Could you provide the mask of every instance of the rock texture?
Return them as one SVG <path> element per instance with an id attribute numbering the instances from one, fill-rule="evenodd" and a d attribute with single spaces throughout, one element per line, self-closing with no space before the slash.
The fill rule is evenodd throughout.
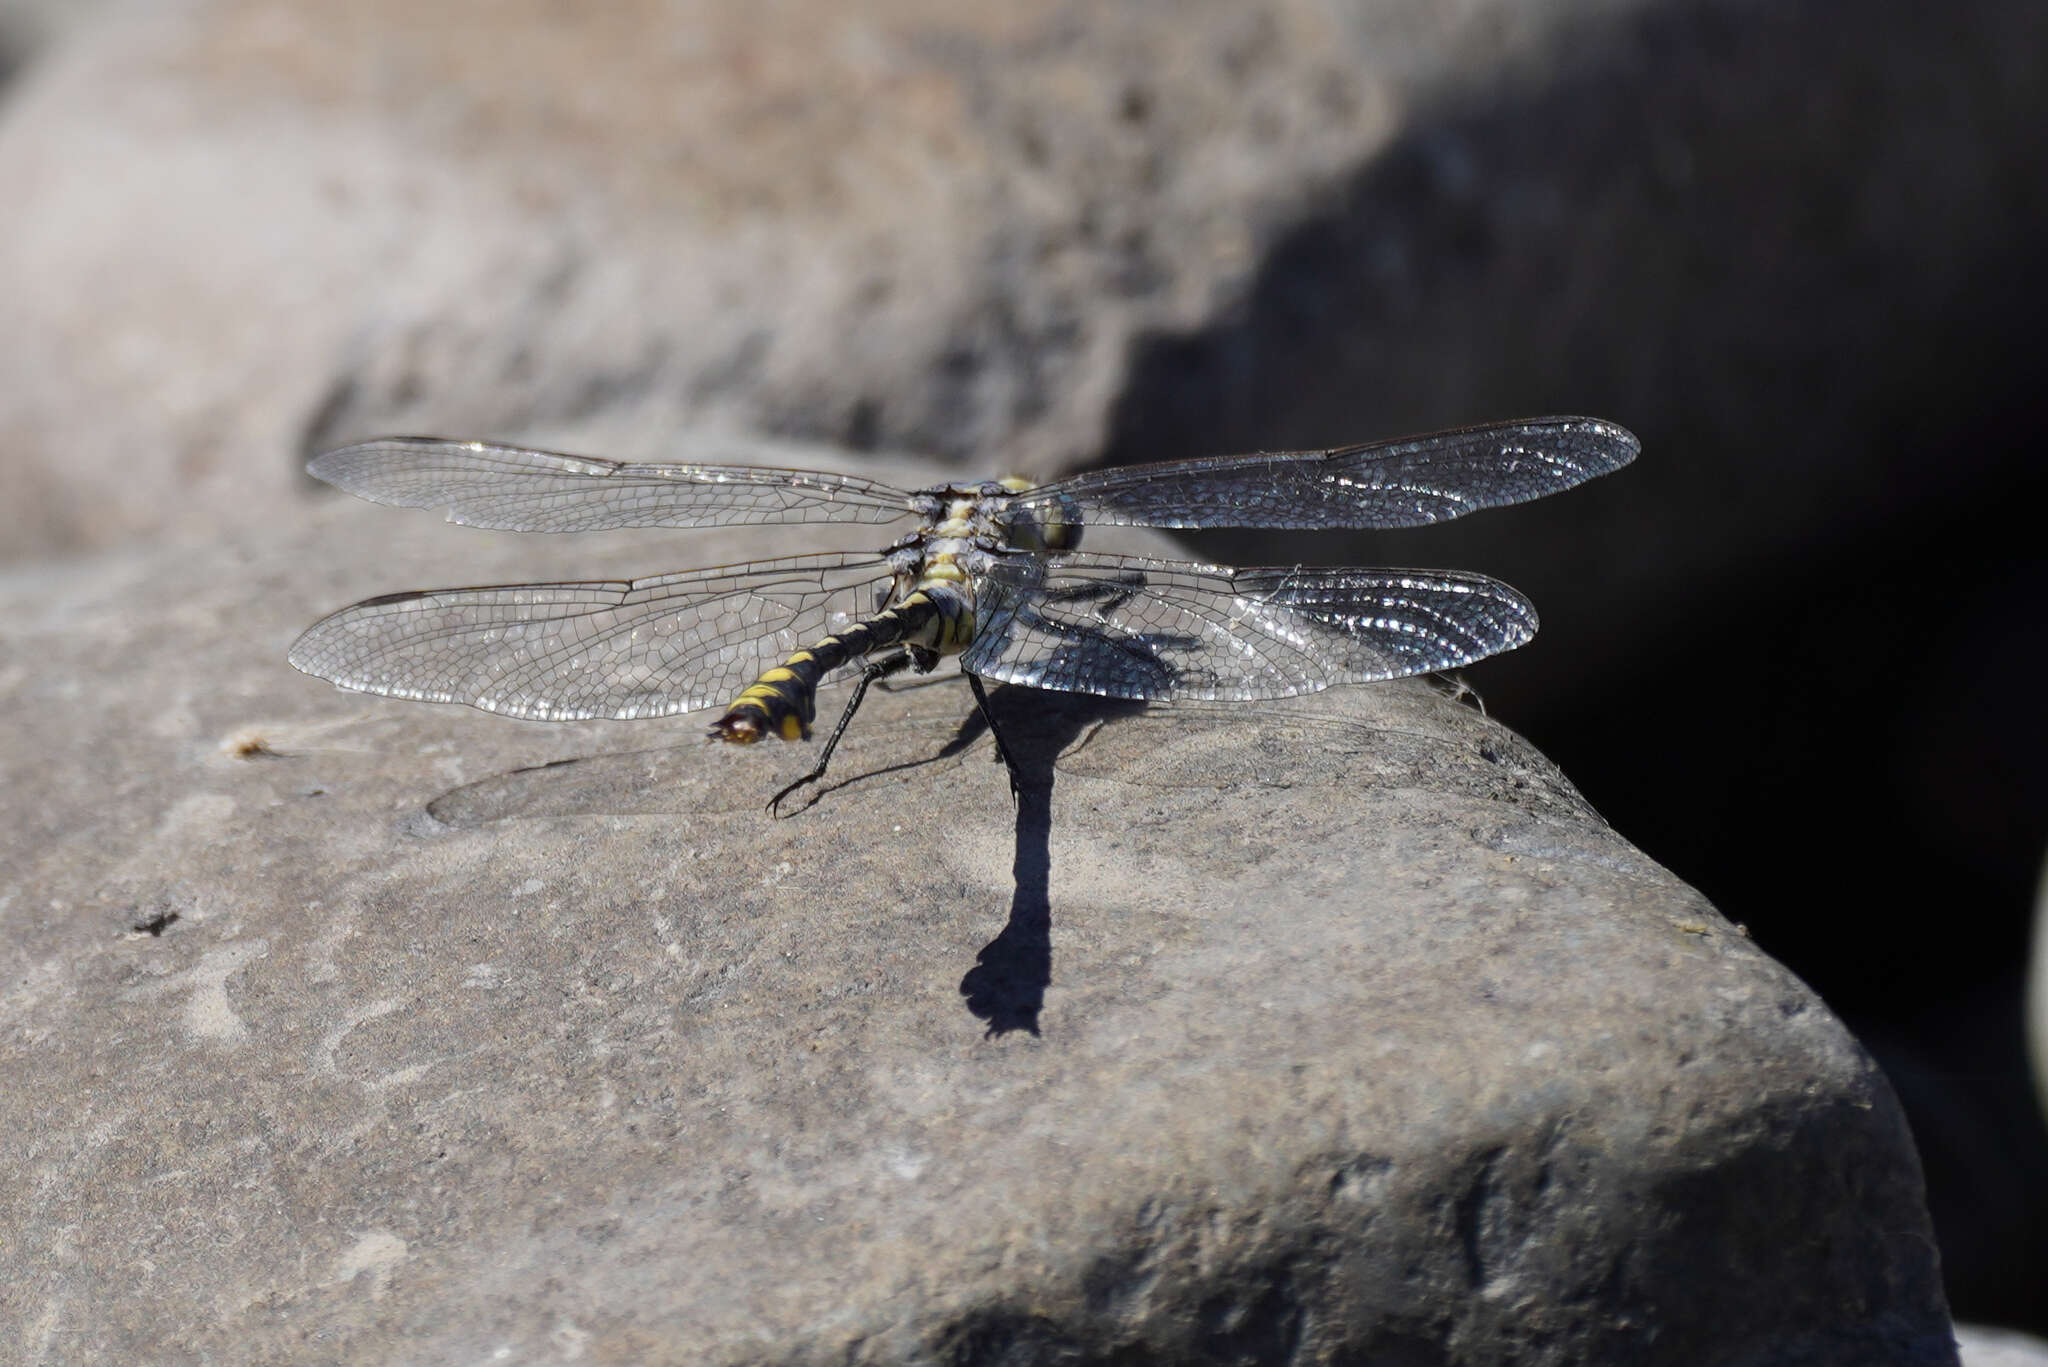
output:
<path id="1" fill-rule="evenodd" d="M 1327 442 L 1558 408 L 1616 414 L 1673 459 L 1589 503 L 1556 534 L 1470 531 L 1517 583 L 1580 582 L 1592 617 L 1629 628 L 1579 633 L 1566 659 L 1614 664 L 1703 584 L 1797 570 L 1824 525 L 1865 561 L 1932 513 L 1975 519 L 2032 491 L 1988 411 L 2035 383 L 2024 359 L 2037 315 L 2048 89 L 2028 59 L 2048 42 L 2048 8 L 1974 0 L 1935 11 L 1900 0 L 1857 6 L 1853 25 L 1830 0 L 1436 5 L 1325 0 L 1129 4 L 729 6 L 673 0 L 581 7 L 457 0 L 434 7 L 193 0 L 64 25 L 70 37 L 23 73 L 0 121 L 0 182 L 16 189 L 0 274 L 15 325 L 0 342 L 0 459 L 14 495 L 0 511 L 0 553 L 104 543 L 162 527 L 203 534 L 223 500 L 288 500 L 299 455 L 350 437 L 406 428 L 543 439 L 604 424 L 604 448 L 653 455 L 686 420 L 917 449 L 1040 471 L 1083 460 Z M 1702 530 L 1678 536 L 1656 512 L 1675 504 Z M 2016 616 L 1996 604 L 1970 638 Z"/>
<path id="2" fill-rule="evenodd" d="M 2048 1367 L 2048 1343 L 2030 1335 L 1978 1326 L 1957 1325 L 1957 1335 L 1962 1367 Z"/>
<path id="3" fill-rule="evenodd" d="M 280 509 L 310 449 L 377 432 L 420 429 L 544 439 L 569 429 L 647 455 L 687 422 L 916 449 L 1039 473 L 1085 460 L 1343 440 L 1557 408 L 1616 414 L 1677 460 L 1638 479 L 1741 533 L 1744 564 L 1810 546 L 1816 523 L 1853 503 L 1860 526 L 1939 487 L 1975 503 L 2002 455 L 1945 406 L 1960 383 L 2013 365 L 1995 300 L 2026 318 L 2047 110 L 2027 57 L 2048 40 L 2041 8 L 1978 0 L 1940 12 L 1889 0 L 1844 23 L 1837 6 L 1558 0 L 1542 5 L 1150 0 L 1135 4 L 732 6 L 681 0 L 611 4 L 195 1 L 104 10 L 120 22 L 73 21 L 12 87 L 0 129 L 0 180 L 14 192 L 0 273 L 13 324 L 0 339 L 0 450 L 14 495 L 0 511 L 0 545 L 13 554 L 213 526 L 222 501 Z M 1672 594 L 1725 571 L 1728 536 L 1678 538 L 1616 490 L 1597 535 L 1523 535 L 1510 578 L 1580 571 L 1605 618 L 1660 621 Z M 1922 408 L 1964 426 L 1931 462 Z"/>
<path id="4" fill-rule="evenodd" d="M 1503 727 L 1419 681 L 1263 707 L 1144 712 L 1005 689 L 996 695 L 1033 782 L 1014 809 L 963 687 L 944 681 L 873 695 L 816 802 L 777 822 L 759 809 L 809 752 L 705 746 L 691 721 L 547 727 L 339 693 L 282 665 L 296 628 L 343 600 L 396 587 L 675 568 L 816 542 L 798 533 L 525 539 L 446 528 L 424 516 L 341 503 L 207 550 L 111 554 L 1 577 L 0 794 L 0 1129 L 0 1289 L 11 1353 L 27 1361 L 1216 1362 L 1935 1364 L 1955 1361 L 1911 1143 L 1881 1076 L 1815 997 L 1691 891 L 1616 837 L 1556 770 Z"/>
<path id="5" fill-rule="evenodd" d="M 194 524 L 226 488 L 272 503 L 291 494 L 289 452 L 385 430 L 533 432 L 603 419 L 618 443 L 719 421 L 1018 458 L 1073 458 L 1093 447 L 1133 329 L 1196 316 L 1218 272 L 1169 269 L 1166 256 L 1211 258 L 1227 274 L 1249 262 L 1246 221 L 1287 163 L 1332 168 L 1385 134 L 1407 65 L 1467 24 L 1427 18 L 1383 45 L 1369 16 L 1310 0 L 1248 14 L 1229 4 L 971 9 L 904 0 L 879 5 L 750 7 L 658 0 L 594 7 L 484 3 L 332 5 L 202 0 L 81 32 L 26 73 L 0 133 L 0 175 L 21 207 L 0 247 L 19 382 L 0 397 L 0 432 L 43 461 L 0 539 L 19 546 L 112 541 L 138 528 Z"/>

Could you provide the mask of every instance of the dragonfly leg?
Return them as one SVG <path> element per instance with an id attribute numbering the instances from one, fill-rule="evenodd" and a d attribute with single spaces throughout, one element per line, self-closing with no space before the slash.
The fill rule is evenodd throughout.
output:
<path id="1" fill-rule="evenodd" d="M 820 780 L 826 772 L 835 749 L 862 702 L 868 687 L 877 680 L 900 671 L 912 662 L 908 651 L 898 651 L 879 660 L 865 663 L 846 707 L 824 746 L 817 765 L 808 773 L 776 792 L 767 805 L 767 810 L 779 816 L 779 804 L 796 790 Z"/>
<path id="2" fill-rule="evenodd" d="M 1092 603 L 1098 618 L 1107 619 L 1108 615 L 1122 606 L 1139 590 L 1146 586 L 1146 580 L 1140 571 L 1127 571 L 1109 579 L 1049 590 L 1044 595 L 1044 601 L 1064 603 Z"/>
<path id="3" fill-rule="evenodd" d="M 1022 788 L 1020 775 L 1010 749 L 1005 745 L 985 690 L 978 675 L 967 673 L 967 678 L 994 744 L 996 756 L 1006 767 L 1013 804 L 1021 801 Z"/>

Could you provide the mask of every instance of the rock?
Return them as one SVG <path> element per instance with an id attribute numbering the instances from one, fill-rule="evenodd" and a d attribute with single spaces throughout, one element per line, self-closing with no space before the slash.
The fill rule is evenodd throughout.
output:
<path id="1" fill-rule="evenodd" d="M 1962 1367 L 2048 1367 L 2048 1343 L 2029 1335 L 2006 1330 L 1958 1324 L 1956 1331 Z"/>
<path id="2" fill-rule="evenodd" d="M 13 315 L 0 422 L 31 493 L 12 505 L 0 542 L 22 548 L 112 543 L 142 530 L 207 526 L 224 494 L 274 509 L 295 494 L 294 454 L 380 431 L 424 429 L 536 437 L 602 423 L 607 448 L 662 441 L 685 420 L 888 442 L 1049 466 L 1092 449 L 1132 330 L 1196 313 L 1220 271 L 1245 269 L 1245 216 L 1274 182 L 1276 148 L 1296 167 L 1333 166 L 1384 135 L 1401 70 L 1443 26 L 1420 6 L 1414 31 L 1380 44 L 1376 26 L 1298 2 L 1252 17 L 1219 0 L 1145 10 L 937 10 L 923 3 L 838 7 L 439 5 L 430 21 L 390 1 L 348 8 L 209 1 L 82 28 L 25 75 L 0 132 L 0 172 L 20 209 L 0 246 L 0 281 Z M 1167 255 L 1216 263 L 1195 274 L 1169 268 Z"/>
<path id="3" fill-rule="evenodd" d="M 2035 904 L 2025 999 L 2025 1028 L 2028 1056 L 2032 1069 L 2036 1096 L 2041 1106 L 2044 1117 L 2048 1117 L 2048 868 L 2044 870 Z"/>
<path id="4" fill-rule="evenodd" d="M 15 780 L 0 798 L 0 1064 L 10 1161 L 0 1173 L 0 1279 L 29 1360 L 556 1360 L 719 1362 L 1503 1362 L 1954 1363 L 1913 1147 L 1882 1077 L 1821 1003 L 1693 892 L 1616 836 L 1553 767 L 1505 728 L 1419 680 L 1264 706 L 1148 711 L 1005 689 L 995 699 L 1032 781 L 1014 809 L 964 688 L 944 680 L 872 695 L 816 801 L 777 822 L 759 808 L 809 751 L 704 745 L 697 720 L 547 726 L 341 693 L 283 666 L 297 629 L 348 599 L 398 587 L 659 571 L 812 546 L 805 529 L 543 539 L 479 533 L 384 508 L 338 503 L 207 549 L 124 551 L 10 570 L 1 580 L 0 752 Z M 762 447 L 760 461 L 831 459 Z"/>
<path id="5" fill-rule="evenodd" d="M 1628 420 L 1672 460 L 1510 548 L 1501 569 L 1524 583 L 1573 570 L 1602 594 L 1595 619 L 1659 621 L 1672 594 L 1725 572 L 1726 537 L 1674 538 L 1645 507 L 1682 502 L 1704 527 L 1743 526 L 1745 562 L 1802 551 L 1855 487 L 1857 524 L 1995 481 L 2002 445 L 1955 432 L 1947 462 L 1921 458 L 1932 436 L 1870 396 L 1928 404 L 2008 365 L 2034 315 L 2023 287 L 2043 208 L 2019 186 L 2041 158 L 2042 86 L 2010 55 L 2040 48 L 2039 7 L 1877 5 L 1847 34 L 1831 5 L 1795 4 L 1754 25 L 1707 5 L 1278 3 L 935 8 L 927 4 L 571 7 L 451 0 L 424 21 L 413 7 L 204 0 L 171 11 L 124 5 L 58 26 L 0 115 L 0 179 L 16 191 L 0 272 L 12 322 L 0 358 L 0 441 L 11 489 L 0 540 L 13 554 L 211 528 L 224 501 L 276 511 L 294 497 L 297 458 L 350 437 L 410 428 L 543 439 L 600 430 L 605 450 L 654 457 L 683 425 L 764 429 L 1044 472 L 1081 462 L 1344 440 L 1561 407 Z M 1963 73 L 1930 92 L 1928 69 Z"/>
<path id="6" fill-rule="evenodd" d="M 1468 213 L 1484 235 L 1570 237 L 1577 267 L 1635 239 L 1643 186 L 1619 202 L 1538 191 L 1476 206 L 1459 147 L 1428 140 L 1443 111 L 1551 86 L 1653 94 L 1694 45 L 1647 42 L 1629 26 L 1653 4 L 1354 5 L 1312 0 L 958 9 L 902 0 L 861 6 L 439 4 L 430 19 L 393 0 L 345 6 L 198 0 L 174 10 L 112 6 L 113 21 L 76 21 L 23 73 L 0 121 L 0 175 L 17 205 L 0 247 L 0 282 L 13 322 L 0 357 L 0 444 L 17 484 L 0 537 L 16 553 L 210 529 L 224 500 L 276 511 L 296 493 L 296 456 L 375 431 L 432 430 L 534 438 L 602 430 L 604 448 L 653 456 L 674 430 L 710 424 L 924 450 L 1043 474 L 1101 454 L 1156 456 L 1297 438 L 1313 445 L 1393 432 L 1410 419 L 1370 394 L 1447 387 L 1468 370 L 1456 346 L 1401 346 L 1415 318 L 1349 308 L 1355 294 L 1426 297 L 1438 250 L 1469 255 Z M 1556 307 L 1527 315 L 1577 383 L 1536 403 L 1584 406 L 1616 391 L 1593 336 L 1640 364 L 1641 331 Z M 1356 209 L 1348 187 L 1396 144 L 1454 199 L 1452 230 Z M 1466 390 L 1431 404 L 1421 426 L 1510 414 Z M 1549 288 L 1551 255 L 1526 258 Z"/>
<path id="7" fill-rule="evenodd" d="M 87 26 L 99 18 L 100 11 L 116 0 L 0 0 L 0 86 L 4 86 L 20 69 L 32 63 L 42 50 L 77 28 Z"/>

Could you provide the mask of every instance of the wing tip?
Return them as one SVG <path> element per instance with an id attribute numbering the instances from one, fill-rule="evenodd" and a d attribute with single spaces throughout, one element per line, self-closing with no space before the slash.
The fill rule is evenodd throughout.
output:
<path id="1" fill-rule="evenodd" d="M 1511 614 L 1511 620 L 1507 622 L 1502 633 L 1502 644 L 1490 653 L 1499 654 L 1517 649 L 1531 642 L 1539 634 L 1541 623 L 1540 616 L 1534 602 L 1520 590 L 1499 580 L 1489 579 L 1493 599 Z"/>
<path id="2" fill-rule="evenodd" d="M 1588 472 L 1592 475 L 1608 473 L 1628 465 L 1638 457 L 1642 448 L 1641 440 L 1629 429 L 1611 420 L 1585 415 L 1564 415 L 1537 420 L 1530 425 L 1554 428 L 1575 438 L 1591 454 L 1599 455 L 1598 468 Z"/>
<path id="3" fill-rule="evenodd" d="M 439 448 L 485 448 L 487 442 L 426 436 L 382 436 L 326 450 L 308 460 L 304 469 L 312 477 L 360 498 L 393 506 L 423 507 L 440 506 L 438 502 L 400 502 L 403 494 L 375 477 L 388 471 L 388 462 L 395 456 L 414 458 Z"/>
<path id="4" fill-rule="evenodd" d="M 333 657 L 335 643 L 332 628 L 345 619 L 355 610 L 352 606 L 330 614 L 306 629 L 298 636 L 286 653 L 286 662 L 300 672 L 344 688 L 364 691 L 342 678 L 343 668 Z"/>
<path id="5" fill-rule="evenodd" d="M 1475 636 L 1476 651 L 1448 666 L 1455 668 L 1516 650 L 1530 643 L 1539 633 L 1541 624 L 1540 615 L 1532 600 L 1520 590 L 1500 580 L 1474 572 L 1463 572 L 1450 576 L 1467 587 L 1467 591 L 1476 592 L 1500 610 L 1494 620 L 1495 633 L 1482 641 Z"/>

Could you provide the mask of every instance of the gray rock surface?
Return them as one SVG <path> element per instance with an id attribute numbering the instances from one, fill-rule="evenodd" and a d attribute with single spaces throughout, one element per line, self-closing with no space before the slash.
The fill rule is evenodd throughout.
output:
<path id="1" fill-rule="evenodd" d="M 1881 1076 L 1820 1002 L 1695 894 L 1613 834 L 1556 770 L 1503 727 L 1418 681 L 1263 707 L 1145 712 L 1006 690 L 996 694 L 1034 783 L 1014 809 L 963 686 L 944 681 L 873 695 L 817 802 L 778 822 L 759 808 L 810 752 L 706 746 L 693 721 L 545 726 L 339 693 L 282 665 L 296 630 L 351 597 L 408 586 L 658 571 L 816 543 L 787 532 L 528 539 L 449 528 L 419 515 L 338 502 L 205 550 L 110 553 L 0 575 L 0 752 L 10 779 L 0 800 L 0 1132 L 0 1298 L 9 1352 L 26 1362 L 139 1361 L 1953 1363 L 1913 1148 Z"/>
<path id="2" fill-rule="evenodd" d="M 1140 335 L 1198 325 L 1248 285 L 1272 231 L 1391 138 L 1405 107 L 1454 69 L 1489 81 L 1579 14 L 1623 8 L 1607 0 L 1391 6 L 1294 0 L 1247 9 L 1228 0 L 958 8 L 910 0 L 841 5 L 444 3 L 192 0 L 111 10 L 112 22 L 76 26 L 23 74 L 0 116 L 0 176 L 13 204 L 0 265 L 12 325 L 0 336 L 0 450 L 16 492 L 0 510 L 0 548 L 114 544 L 139 531 L 210 529 L 222 500 L 279 511 L 295 492 L 295 456 L 357 437 L 409 429 L 544 440 L 567 428 L 646 453 L 687 421 L 929 450 L 1043 472 L 1096 454 Z"/>
<path id="3" fill-rule="evenodd" d="M 88 26 L 99 19 L 102 10 L 123 0 L 0 0 L 0 87 L 21 68 L 31 63 L 40 51 L 82 26 Z"/>
<path id="4" fill-rule="evenodd" d="M 2027 1334 L 1980 1326 L 1959 1324 L 1956 1329 L 1962 1367 L 2048 1367 L 2048 1343 Z"/>

